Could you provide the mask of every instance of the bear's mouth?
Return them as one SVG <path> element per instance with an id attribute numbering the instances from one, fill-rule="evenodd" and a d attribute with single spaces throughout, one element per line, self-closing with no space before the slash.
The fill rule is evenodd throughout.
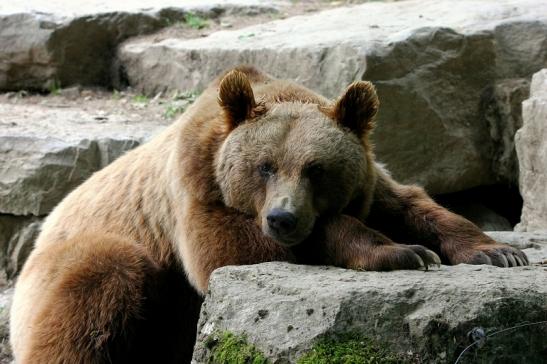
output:
<path id="1" fill-rule="evenodd" d="M 264 234 L 269 237 L 273 239 L 278 243 L 283 246 L 287 247 L 291 247 L 297 245 L 305 239 L 303 238 L 300 239 L 295 237 L 280 236 L 274 232 L 270 231 L 269 232 L 269 228 L 268 231 L 264 231 Z"/>
<path id="2" fill-rule="evenodd" d="M 266 225 L 261 227 L 264 235 L 275 240 L 279 244 L 285 247 L 292 247 L 297 245 L 301 243 L 311 234 L 312 228 L 300 230 L 297 230 L 289 234 L 281 234 L 270 228 Z"/>

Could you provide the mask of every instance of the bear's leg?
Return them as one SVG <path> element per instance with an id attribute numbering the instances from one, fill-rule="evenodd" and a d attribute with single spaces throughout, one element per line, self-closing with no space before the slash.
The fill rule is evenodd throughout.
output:
<path id="1" fill-rule="evenodd" d="M 427 269 L 428 266 L 440 264 L 440 259 L 435 253 L 419 245 L 408 245 L 396 244 L 384 235 L 366 226 L 356 218 L 345 215 L 338 215 L 318 220 L 311 236 L 302 243 L 294 248 L 297 257 L 299 262 L 311 264 L 326 264 L 350 269 L 380 271 L 402 269 Z"/>
<path id="2" fill-rule="evenodd" d="M 417 269 L 439 263 L 439 258 L 432 252 L 421 246 L 408 246 L 394 243 L 381 234 L 368 228 L 356 218 L 344 215 L 327 218 L 317 222 L 312 235 L 302 243 L 292 247 L 284 246 L 270 238 L 265 236 L 255 219 L 232 209 L 217 205 L 209 206 L 196 202 L 189 205 L 193 214 L 187 214 L 188 218 L 186 225 L 192 227 L 185 242 L 187 246 L 180 247 L 189 256 L 194 258 L 184 262 L 188 275 L 201 292 L 206 292 L 210 274 L 216 268 L 229 265 L 254 264 L 269 261 L 284 261 L 313 264 L 328 264 L 346 268 L 370 270 Z"/>
<path id="3" fill-rule="evenodd" d="M 34 304 L 35 309 L 25 334 L 26 340 L 17 345 L 22 350 L 16 354 L 19 363 L 73 363 L 146 362 L 145 357 L 136 355 L 152 348 L 146 344 L 141 331 L 149 326 L 143 317 L 153 304 L 156 297 L 161 272 L 142 247 L 116 236 L 89 234 L 64 242 L 52 244 L 32 258 L 26 273 L 22 276 L 23 284 L 31 279 L 35 280 L 46 279 L 51 281 Z M 158 331 L 146 333 L 152 343 L 165 333 Z M 47 271 L 48 275 L 35 276 Z M 137 345 L 144 344 L 144 348 Z"/>
<path id="4" fill-rule="evenodd" d="M 435 203 L 420 187 L 400 185 L 385 175 L 381 175 L 377 184 L 374 200 L 367 223 L 385 233 L 391 238 L 400 243 L 422 244 L 438 253 L 444 262 L 451 264 L 467 263 L 472 264 L 490 264 L 503 267 L 525 265 L 529 264 L 527 257 L 523 252 L 508 245 L 498 243 L 486 235 L 475 225 L 463 217 L 453 213 Z"/>

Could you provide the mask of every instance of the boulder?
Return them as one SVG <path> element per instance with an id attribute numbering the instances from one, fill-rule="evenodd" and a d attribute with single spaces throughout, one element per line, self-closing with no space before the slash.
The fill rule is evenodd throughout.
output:
<path id="1" fill-rule="evenodd" d="M 514 174 L 510 153 L 506 154 L 505 148 L 511 149 L 511 141 L 505 142 L 506 131 L 500 131 L 497 142 L 492 141 L 481 103 L 499 80 L 528 78 L 547 63 L 547 3 L 539 0 L 504 0 L 457 1 L 418 0 L 399 2 L 373 2 L 351 7 L 344 7 L 306 16 L 300 16 L 233 31 L 221 31 L 204 38 L 191 40 L 167 39 L 162 41 L 144 40 L 129 41 L 119 49 L 119 60 L 125 70 L 130 84 L 148 94 L 168 89 L 200 90 L 223 70 L 241 63 L 254 64 L 275 76 L 293 79 L 329 97 L 335 97 L 353 80 L 370 79 L 376 84 L 382 105 L 374 137 L 378 158 L 387 164 L 395 178 L 403 182 L 423 184 L 431 194 L 447 193 L 499 182 L 499 175 Z M 521 89 L 518 83 L 513 88 Z"/>
<path id="2" fill-rule="evenodd" d="M 206 17 L 214 16 L 224 12 L 233 12 L 249 10 L 260 11 L 271 11 L 275 9 L 273 1 L 245 0 L 213 1 L 163 0 L 151 2 L 143 0 L 117 1 L 94 0 L 82 2 L 67 0 L 46 1 L 42 0 L 29 0 L 25 1 L 4 1 L 0 6 L 0 90 L 36 89 L 43 90 L 61 85 L 65 87 L 74 84 L 111 86 L 116 46 L 129 37 L 150 33 L 174 23 L 183 21 L 185 13 L 194 12 Z"/>
<path id="3" fill-rule="evenodd" d="M 62 107 L 58 108 L 34 105 L 0 104 L 0 113 L 3 117 L 0 121 L 0 213 L 21 216 L 33 215 L 38 216 L 46 215 L 66 194 L 80 184 L 94 172 L 104 167 L 126 151 L 137 146 L 149 137 L 163 128 L 167 121 L 143 120 L 137 115 L 101 115 L 75 107 Z"/>
<path id="4" fill-rule="evenodd" d="M 376 362 L 453 363 L 466 347 L 475 342 L 462 356 L 460 363 L 486 363 L 511 362 L 542 363 L 547 349 L 545 318 L 547 314 L 547 271 L 545 263 L 526 267 L 504 268 L 481 265 L 444 266 L 428 271 L 360 272 L 328 267 L 304 266 L 274 262 L 248 266 L 235 266 L 218 269 L 213 273 L 198 325 L 198 337 L 192 363 L 210 363 L 209 359 L 229 356 L 231 351 L 243 347 L 248 357 L 265 358 L 272 363 L 314 363 L 322 356 L 325 363 L 333 361 L 327 356 L 338 348 L 348 355 L 365 352 L 360 362 L 369 362 L 374 354 Z M 497 232 L 496 238 L 509 241 L 529 250 L 540 251 L 537 255 L 529 254 L 533 262 L 547 258 L 547 235 L 517 235 Z"/>
<path id="5" fill-rule="evenodd" d="M 523 126 L 517 133 L 515 142 L 520 168 L 519 188 L 524 201 L 522 212 L 521 221 L 515 229 L 522 231 L 547 231 L 547 69 L 544 69 L 534 75 L 532 80 L 529 99 L 523 102 Z"/>

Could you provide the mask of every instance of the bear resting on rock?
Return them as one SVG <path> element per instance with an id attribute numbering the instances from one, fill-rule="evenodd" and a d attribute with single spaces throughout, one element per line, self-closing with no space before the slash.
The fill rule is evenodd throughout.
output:
<path id="1" fill-rule="evenodd" d="M 419 187 L 397 184 L 374 158 L 369 136 L 379 104 L 373 85 L 367 82 L 353 82 L 334 103 L 295 83 L 277 80 L 250 67 L 239 67 L 216 80 L 179 120 L 149 142 L 128 153 L 94 175 L 64 199 L 47 218 L 37 242 L 17 281 L 11 315 L 11 341 L 17 363 L 83 363 L 190 362 L 199 309 L 211 272 L 218 267 L 274 261 L 329 265 L 360 270 L 424 269 L 434 264 L 491 264 L 503 267 L 529 264 L 526 256 L 520 251 L 492 240 L 467 220 L 439 206 Z"/>

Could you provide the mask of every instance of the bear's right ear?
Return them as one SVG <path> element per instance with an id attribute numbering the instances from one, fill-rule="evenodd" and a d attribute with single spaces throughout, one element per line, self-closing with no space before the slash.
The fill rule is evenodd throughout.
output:
<path id="1" fill-rule="evenodd" d="M 373 84 L 365 81 L 359 81 L 351 84 L 336 102 L 332 111 L 332 115 L 339 125 L 345 127 L 354 133 L 360 138 L 366 135 L 374 127 L 374 118 L 379 108 L 379 101 Z"/>
<path id="2" fill-rule="evenodd" d="M 218 101 L 220 105 L 224 110 L 229 128 L 231 130 L 253 115 L 253 110 L 256 106 L 256 103 L 251 85 L 247 77 L 244 73 L 237 70 L 232 70 L 220 81 Z"/>

